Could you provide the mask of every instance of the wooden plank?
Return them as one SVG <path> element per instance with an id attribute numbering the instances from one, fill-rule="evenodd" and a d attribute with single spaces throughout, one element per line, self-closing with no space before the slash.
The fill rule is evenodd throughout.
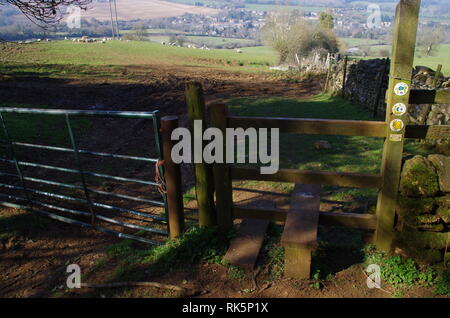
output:
<path id="1" fill-rule="evenodd" d="M 224 257 L 224 259 L 234 266 L 238 266 L 242 268 L 250 270 L 254 268 L 266 233 L 270 221 L 253 219 L 246 219 L 242 221 L 236 237 L 231 242 L 228 250 Z"/>
<path id="2" fill-rule="evenodd" d="M 246 218 L 266 220 L 276 222 L 285 222 L 287 214 L 286 210 L 276 209 L 270 209 L 272 210 L 257 208 L 253 208 L 237 206 L 233 206 L 233 212 L 234 218 Z"/>
<path id="3" fill-rule="evenodd" d="M 380 188 L 382 181 L 381 175 L 353 173 L 320 171 L 304 171 L 293 169 L 280 169 L 277 173 L 268 175 L 261 175 L 258 168 L 243 168 L 233 167 L 231 170 L 233 180 L 257 180 L 266 181 L 311 184 L 332 185 L 345 187 L 368 188 Z"/>
<path id="4" fill-rule="evenodd" d="M 409 104 L 450 104 L 450 90 L 444 89 L 446 90 L 430 90 L 416 89 L 412 89 L 409 100 Z"/>
<path id="5" fill-rule="evenodd" d="M 201 140 L 201 149 L 193 149 L 194 155 L 194 160 L 196 184 L 196 195 L 198 204 L 199 218 L 199 226 L 213 226 L 217 224 L 216 214 L 214 204 L 214 186 L 212 166 L 201 161 L 196 163 L 195 156 L 197 154 L 203 155 L 203 140 L 202 136 L 205 129 L 206 122 L 205 117 L 205 104 L 202 87 L 200 83 L 193 82 L 186 85 L 186 101 L 188 110 L 189 126 L 193 138 Z M 201 132 L 201 136 L 195 136 L 194 131 L 194 121 L 201 120 L 203 124 L 203 131 Z M 194 146 L 197 143 L 191 142 Z"/>
<path id="6" fill-rule="evenodd" d="M 310 247 L 305 247 L 301 246 L 295 247 L 286 246 L 284 249 L 285 253 L 285 271 L 284 275 L 287 277 L 291 277 L 299 279 L 310 279 L 311 273 L 312 251 Z"/>
<path id="7" fill-rule="evenodd" d="M 302 279 L 306 279 L 310 278 L 311 262 L 311 254 L 317 245 L 317 237 L 319 218 L 321 185 L 301 185 L 297 184 L 292 194 L 291 205 L 287 216 L 285 225 L 281 240 L 281 244 L 285 247 L 285 276 Z"/>
<path id="8" fill-rule="evenodd" d="M 450 138 L 450 125 L 435 125 L 431 126 L 425 125 L 409 125 L 406 127 L 405 138 L 426 139 L 433 139 L 435 140 L 440 139 L 446 139 Z"/>
<path id="9" fill-rule="evenodd" d="M 390 79 L 387 95 L 387 107 L 386 111 L 387 135 L 384 146 L 381 171 L 383 178 L 382 188 L 378 195 L 377 208 L 376 212 L 377 216 L 377 227 L 375 235 L 375 245 L 381 250 L 389 252 L 392 245 L 394 230 L 395 209 L 398 193 L 401 167 L 403 152 L 405 133 L 405 128 L 408 122 L 408 111 L 402 113 L 394 114 L 393 110 L 394 106 L 400 103 L 404 104 L 407 108 L 410 100 L 411 84 L 415 48 L 420 6 L 420 0 L 401 0 L 397 6 L 394 30 Z M 403 126 L 399 130 L 390 128 L 394 120 L 398 123 L 402 122 Z"/>
<path id="10" fill-rule="evenodd" d="M 226 232 L 230 230 L 233 224 L 232 209 L 233 204 L 232 199 L 232 186 L 230 165 L 225 163 L 215 163 L 213 166 L 214 181 L 216 198 L 216 207 L 218 224 L 221 231 Z M 211 126 L 220 129 L 223 133 L 224 137 L 227 126 L 228 108 L 225 104 L 215 104 L 209 106 L 211 122 Z M 223 142 L 223 154 L 226 154 L 226 144 Z"/>
<path id="11" fill-rule="evenodd" d="M 386 136 L 386 123 L 377 121 L 365 121 L 343 120 L 309 119 L 282 118 L 252 117 L 243 117 L 231 116 L 229 119 L 229 127 L 234 128 L 240 127 L 245 129 L 253 127 L 254 128 L 279 128 L 282 133 L 314 134 L 325 135 L 361 136 L 384 137 Z"/>
<path id="12" fill-rule="evenodd" d="M 366 229 L 372 230 L 376 228 L 377 218 L 376 220 L 376 215 L 372 214 L 342 213 L 324 212 L 320 212 L 319 217 L 319 224 L 327 225 L 351 227 L 351 228 Z M 269 210 L 257 208 L 253 208 L 234 206 L 233 210 L 235 218 L 249 218 L 266 220 L 274 222 L 286 222 L 287 210 L 273 209 Z"/>
<path id="13" fill-rule="evenodd" d="M 319 224 L 324 225 L 343 226 L 353 228 L 373 230 L 376 229 L 377 221 L 376 215 L 372 214 L 364 213 L 365 214 L 346 213 L 321 212 L 319 216 Z"/>

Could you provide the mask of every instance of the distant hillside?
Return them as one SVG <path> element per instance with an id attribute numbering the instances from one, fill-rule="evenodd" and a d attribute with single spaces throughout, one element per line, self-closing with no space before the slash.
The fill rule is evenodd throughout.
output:
<path id="1" fill-rule="evenodd" d="M 214 14 L 218 12 L 214 9 L 170 2 L 154 0 L 117 0 L 118 20 L 124 20 L 147 19 L 169 17 L 182 15 L 186 13 L 199 14 Z M 90 9 L 83 13 L 83 18 L 94 18 L 100 20 L 110 20 L 110 10 L 108 2 L 92 2 Z"/>

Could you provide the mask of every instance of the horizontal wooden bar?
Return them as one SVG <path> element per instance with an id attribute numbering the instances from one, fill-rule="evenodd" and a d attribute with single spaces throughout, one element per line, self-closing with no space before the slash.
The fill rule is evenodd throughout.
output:
<path id="1" fill-rule="evenodd" d="M 376 228 L 376 215 L 372 214 L 339 213 L 327 212 L 320 212 L 319 217 L 319 224 L 324 225 L 344 226 L 353 228 L 368 229 L 372 230 Z M 285 222 L 287 215 L 287 210 L 276 209 L 268 210 L 257 208 L 251 208 L 236 206 L 233 207 L 234 218 L 251 218 L 264 220 L 268 220 L 274 222 Z"/>
<path id="2" fill-rule="evenodd" d="M 257 180 L 262 181 L 285 182 L 299 184 L 309 184 L 332 185 L 345 187 L 366 188 L 380 188 L 382 183 L 382 175 L 356 173 L 340 172 L 316 171 L 304 171 L 293 169 L 280 169 L 276 174 L 261 174 L 259 169 L 255 168 L 242 168 L 234 167 L 231 169 L 232 173 L 232 178 L 235 180 Z"/>
<path id="3" fill-rule="evenodd" d="M 233 206 L 233 214 L 235 219 L 243 219 L 248 218 L 255 219 L 268 220 L 274 222 L 285 222 L 287 215 L 287 210 L 275 209 L 269 210 L 258 208 L 252 208 L 237 206 Z"/>
<path id="4" fill-rule="evenodd" d="M 410 94 L 409 104 L 450 104 L 450 90 L 429 90 L 413 89 Z"/>
<path id="5" fill-rule="evenodd" d="M 376 229 L 377 221 L 376 215 L 370 214 L 341 213 L 325 212 L 321 212 L 319 215 L 319 220 L 320 224 L 325 225 L 336 225 L 348 227 L 352 228 L 369 229 L 373 230 Z"/>
<path id="6" fill-rule="evenodd" d="M 250 117 L 243 117 L 231 116 L 229 119 L 229 127 L 232 128 L 239 128 L 238 127 L 246 129 L 252 127 L 257 129 L 260 128 L 279 128 L 280 132 L 287 133 L 309 134 L 330 135 L 359 136 L 386 137 L 386 123 L 378 121 L 366 121 L 344 120 L 310 119 L 284 118 Z"/>
<path id="7" fill-rule="evenodd" d="M 405 138 L 426 139 L 446 139 L 450 138 L 450 125 L 435 125 L 431 126 L 425 125 L 409 125 L 406 127 Z"/>

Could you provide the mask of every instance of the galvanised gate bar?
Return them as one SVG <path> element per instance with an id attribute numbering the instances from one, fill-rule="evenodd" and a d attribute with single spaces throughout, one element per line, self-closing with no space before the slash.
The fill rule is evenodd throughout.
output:
<path id="1" fill-rule="evenodd" d="M 173 165 L 170 159 L 166 163 L 170 183 L 178 185 L 174 189 L 179 192 L 168 191 L 171 203 L 169 205 L 165 188 L 163 158 L 163 148 L 160 130 L 161 121 L 156 111 L 150 112 L 100 111 L 14 108 L 2 107 L 0 111 L 0 118 L 3 137 L 3 155 L 7 153 L 7 158 L 0 158 L 0 162 L 10 164 L 15 173 L 0 171 L 0 175 L 4 179 L 18 181 L 19 184 L 1 183 L 0 204 L 3 206 L 37 212 L 60 221 L 85 227 L 90 227 L 122 238 L 126 238 L 152 244 L 160 244 L 160 241 L 153 240 L 133 234 L 129 234 L 97 225 L 99 221 L 134 230 L 165 236 L 169 235 L 168 224 L 168 206 L 175 207 L 180 215 L 171 218 L 180 224 L 173 224 L 171 236 L 175 237 L 183 230 L 179 227 L 182 223 L 182 205 L 180 180 L 174 180 L 170 174 L 174 172 L 179 179 L 179 167 Z M 84 150 L 78 148 L 71 119 L 75 117 L 125 118 L 132 119 L 147 119 L 152 122 L 157 158 L 152 158 Z M 57 116 L 64 118 L 71 148 L 60 147 L 15 141 L 11 135 L 5 115 L 6 114 L 23 114 Z M 156 169 L 157 180 L 153 181 L 124 177 L 84 170 L 80 158 L 84 155 L 90 155 L 95 157 L 130 160 L 148 163 L 148 169 Z M 156 187 L 160 190 L 161 200 L 155 200 L 94 189 L 88 186 L 85 176 Z M 17 153 L 17 148 L 34 149 L 58 152 L 73 153 L 74 157 L 75 167 L 70 168 L 19 160 Z M 165 213 L 156 215 L 142 212 L 136 210 L 98 202 L 92 199 L 92 194 L 107 196 L 116 199 L 137 202 L 156 207 L 161 207 Z M 72 174 L 76 174 L 80 177 L 81 185 L 77 185 L 48 179 L 28 176 L 24 173 L 24 167 L 35 168 Z M 135 217 L 140 217 L 142 222 L 150 221 L 154 224 L 158 223 L 162 229 L 146 225 L 132 224 L 116 218 L 98 213 L 99 209 L 122 215 L 126 214 Z M 78 198 L 68 195 L 39 190 L 28 185 L 36 183 L 82 192 L 84 198 Z M 39 199 L 44 197 L 53 200 L 62 200 L 74 205 L 82 204 L 88 207 L 88 211 L 64 207 L 50 203 L 43 202 Z M 69 215 L 76 215 L 89 218 L 91 222 L 84 222 L 67 217 Z M 172 117 L 162 122 L 177 125 L 177 119 Z M 47 211 L 52 210 L 62 212 L 64 216 Z M 12 195 L 10 191 L 20 191 L 21 195 Z"/>

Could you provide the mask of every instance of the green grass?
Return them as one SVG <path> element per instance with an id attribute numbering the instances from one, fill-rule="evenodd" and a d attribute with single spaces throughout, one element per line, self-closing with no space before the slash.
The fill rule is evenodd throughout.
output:
<path id="1" fill-rule="evenodd" d="M 53 76 L 52 68 L 66 69 L 68 73 L 77 73 L 74 67 L 111 66 L 118 67 L 128 65 L 157 65 L 209 67 L 233 71 L 254 72 L 268 71 L 268 65 L 274 64 L 276 60 L 276 54 L 267 47 L 245 48 L 243 53 L 238 53 L 234 50 L 201 50 L 164 46 L 158 43 L 134 41 L 110 41 L 105 44 L 97 43 L 76 43 L 69 41 L 57 41 L 32 44 L 25 47 L 19 52 L 15 52 L 6 58 L 0 67 L 0 73 L 9 74 L 20 71 L 24 75 L 32 73 Z M 59 75 L 68 75 L 58 71 Z"/>
<path id="2" fill-rule="evenodd" d="M 379 44 L 383 42 L 382 40 L 377 40 L 361 38 L 340 38 L 340 40 L 347 44 L 350 47 L 367 45 L 371 46 Z"/>
<path id="3" fill-rule="evenodd" d="M 383 138 L 353 136 L 355 137 L 339 136 L 286 134 L 280 133 L 280 168 L 287 168 L 305 170 L 313 170 L 343 172 L 371 173 L 376 174 L 380 173 L 383 144 Z M 239 116 L 252 116 L 275 117 L 332 119 L 355 120 L 374 120 L 368 111 L 341 98 L 322 94 L 310 99 L 264 98 L 255 99 L 249 98 L 241 98 L 233 99 L 228 102 L 232 113 Z M 324 190 L 333 192 L 327 199 L 339 201 L 366 201 L 373 205 L 377 193 L 375 189 L 356 189 L 325 186 Z M 426 155 L 428 152 L 420 146 L 418 142 L 408 140 L 405 144 L 405 153 Z M 331 145 L 331 149 L 315 150 L 314 143 L 320 140 L 328 141 Z M 290 192 L 293 187 L 286 187 L 286 192 Z M 243 185 L 247 187 L 252 185 L 250 181 Z"/>
<path id="4" fill-rule="evenodd" d="M 183 47 L 187 47 L 188 44 L 193 44 L 197 46 L 205 45 L 209 47 L 213 47 L 219 45 L 231 44 L 242 45 L 248 45 L 246 46 L 256 45 L 256 40 L 233 38 L 220 37 L 206 36 L 197 36 L 185 35 L 186 42 Z M 170 39 L 171 35 L 152 35 L 150 34 L 147 38 L 151 41 L 160 43 L 164 42 L 168 43 Z"/>
<path id="5" fill-rule="evenodd" d="M 374 246 L 368 245 L 365 250 L 366 256 L 364 264 L 366 267 L 371 264 L 375 264 L 381 267 L 381 279 L 390 285 L 394 290 L 394 295 L 400 296 L 410 288 L 419 286 L 424 287 L 429 287 L 433 286 L 437 295 L 450 295 L 449 284 L 449 270 L 436 269 L 428 266 L 420 266 L 412 259 L 399 256 L 390 256 L 376 250 Z"/>
<path id="6" fill-rule="evenodd" d="M 450 44 L 439 45 L 437 52 L 433 53 L 433 55 L 428 57 L 422 57 L 416 53 L 414 64 L 417 65 L 421 65 L 430 67 L 435 70 L 438 64 L 442 64 L 443 66 L 442 71 L 446 76 L 450 76 Z"/>
<path id="7" fill-rule="evenodd" d="M 292 168 L 306 170 L 322 170 L 346 172 L 378 173 L 380 168 L 383 142 L 383 138 L 312 135 L 280 134 L 280 167 L 285 168 Z M 234 99 L 229 102 L 232 113 L 242 116 L 259 116 L 274 117 L 307 118 L 358 120 L 374 120 L 369 113 L 361 107 L 340 98 L 322 94 L 308 100 L 277 98 L 262 98 L 256 99 L 242 98 Z M 408 142 L 405 147 L 408 153 L 425 153 L 415 142 Z M 314 149 L 314 143 L 320 140 L 327 140 L 333 148 L 318 150 Z"/>
<path id="8" fill-rule="evenodd" d="M 142 245 L 130 240 L 124 240 L 107 248 L 107 253 L 106 257 L 98 261 L 96 265 L 85 277 L 91 277 L 99 270 L 108 266 L 109 263 L 116 264 L 115 269 L 109 276 L 108 282 L 112 282 L 140 280 L 146 279 L 146 275 L 157 276 L 163 275 L 178 269 L 185 270 L 189 269 L 194 271 L 196 265 L 203 262 L 214 263 L 222 263 L 222 257 L 225 253 L 227 247 L 225 239 L 219 234 L 215 228 L 201 228 L 194 227 L 183 234 L 180 238 L 167 241 L 164 245 L 158 246 L 143 247 Z M 230 267 L 229 273 L 232 278 L 241 279 L 241 272 L 237 271 Z M 120 290 L 119 292 L 111 290 L 109 296 L 116 297 L 121 297 Z"/>
<path id="9" fill-rule="evenodd" d="M 52 116 L 40 114 L 22 114 L 4 113 L 3 115 L 8 131 L 9 135 L 13 141 L 39 143 L 48 143 L 51 145 L 58 145 L 69 146 L 70 142 L 64 117 L 62 116 Z M 81 119 L 71 119 L 72 128 L 75 136 L 83 136 L 92 126 L 91 121 L 85 118 Z M 9 104 L 0 104 L 0 107 L 36 108 L 47 109 L 46 105 L 39 106 L 19 104 Z M 0 137 L 4 138 L 3 130 L 1 130 Z"/>
<path id="10" fill-rule="evenodd" d="M 450 44 L 444 44 L 439 46 L 437 50 L 429 57 L 424 57 L 417 49 L 416 52 L 414 61 L 414 65 L 420 65 L 429 67 L 436 70 L 438 64 L 443 65 L 442 71 L 446 76 L 450 76 Z M 364 57 L 364 59 L 370 59 L 382 57 L 386 57 L 380 55 L 380 51 L 385 50 L 391 52 L 391 45 L 373 45 L 373 44 L 369 46 L 373 49 L 371 53 L 373 56 Z"/>

